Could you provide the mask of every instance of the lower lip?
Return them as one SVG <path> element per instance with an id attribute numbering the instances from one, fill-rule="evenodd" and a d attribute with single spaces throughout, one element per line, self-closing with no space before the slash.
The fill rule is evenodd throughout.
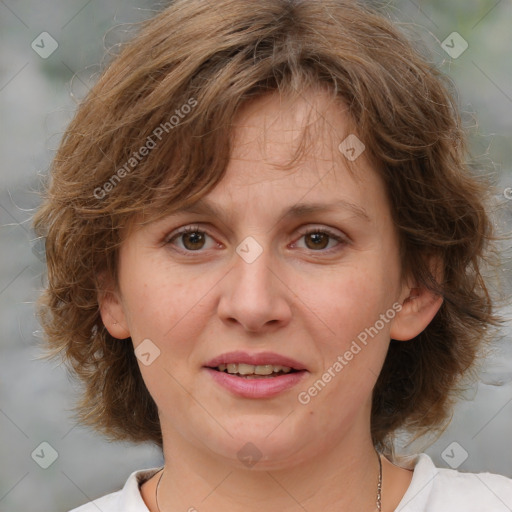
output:
<path id="1" fill-rule="evenodd" d="M 215 381 L 226 389 L 239 396 L 247 398 L 266 398 L 274 396 L 291 388 L 300 382 L 308 372 L 304 370 L 278 376 L 265 378 L 255 378 L 249 379 L 237 376 L 209 368 L 205 368 Z"/>

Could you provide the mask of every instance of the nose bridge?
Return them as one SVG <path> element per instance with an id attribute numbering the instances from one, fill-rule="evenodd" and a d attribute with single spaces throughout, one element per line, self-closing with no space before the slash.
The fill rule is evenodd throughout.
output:
<path id="1" fill-rule="evenodd" d="M 274 259 L 269 248 L 261 249 L 261 252 L 257 253 L 255 248 L 249 243 L 245 243 L 240 245 L 238 253 L 240 260 L 237 264 L 239 276 L 240 279 L 247 280 L 251 285 L 256 287 L 260 286 L 264 290 L 270 283 L 270 278 L 272 274 L 271 266 Z"/>
<path id="2" fill-rule="evenodd" d="M 262 242 L 262 236 L 258 237 L 260 241 L 259 243 L 254 236 L 249 236 L 240 243 L 236 249 L 237 255 L 234 266 L 234 290 L 235 294 L 239 295 L 239 299 L 246 297 L 252 297 L 253 301 L 269 302 L 269 297 L 274 295 L 273 290 L 275 286 L 275 276 L 271 266 L 275 266 L 275 259 L 272 254 L 270 247 Z"/>
<path id="3" fill-rule="evenodd" d="M 288 318 L 290 314 L 285 288 L 276 275 L 276 270 L 278 259 L 274 257 L 268 244 L 260 243 L 253 237 L 248 237 L 239 244 L 229 278 L 226 282 L 219 305 L 219 315 L 225 319 L 235 319 L 248 330 L 258 330 L 266 324 L 278 320 L 282 322 Z M 258 237 L 262 242 L 263 236 Z"/>

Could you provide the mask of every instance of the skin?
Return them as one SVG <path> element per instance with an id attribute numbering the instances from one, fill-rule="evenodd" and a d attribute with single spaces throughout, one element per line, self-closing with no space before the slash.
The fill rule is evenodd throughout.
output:
<path id="1" fill-rule="evenodd" d="M 100 293 L 101 314 L 108 331 L 120 340 L 130 337 L 135 347 L 148 337 L 161 352 L 149 367 L 138 362 L 145 382 L 160 411 L 166 465 L 158 495 L 160 510 L 240 511 L 367 511 L 375 509 L 378 463 L 370 437 L 371 394 L 386 355 L 390 339 L 409 340 L 421 332 L 439 310 L 442 300 L 401 275 L 397 235 L 382 181 L 362 154 L 354 163 L 357 176 L 352 176 L 337 145 L 349 135 L 347 112 L 332 103 L 321 89 L 313 89 L 292 104 L 274 93 L 247 104 L 239 111 L 235 125 L 233 151 L 224 179 L 206 197 L 226 214 L 222 219 L 203 214 L 180 213 L 133 230 L 123 242 L 119 257 L 119 280 Z M 277 352 L 305 363 L 309 373 L 300 385 L 269 399 L 239 398 L 214 383 L 202 366 L 213 357 L 232 350 Z M 358 334 L 375 323 L 395 302 L 403 308 L 306 406 L 297 401 L 298 392 L 307 390 L 349 347 Z M 394 465 L 383 457 L 383 511 L 394 511 L 410 483 L 412 472 Z M 297 203 L 329 203 L 341 198 L 365 210 L 367 219 L 356 216 L 352 210 L 338 209 L 287 219 L 281 213 Z M 275 166 L 289 161 L 304 123 L 312 124 L 312 145 L 306 156 L 286 171 Z M 264 250 L 256 260 L 248 264 L 235 250 L 247 236 L 252 236 Z M 239 460 L 236 453 L 250 440 L 262 454 L 260 460 L 250 469 Z M 142 485 L 141 494 L 150 511 L 157 512 L 154 496 L 159 473 Z M 173 238 L 177 229 L 192 225 L 206 234 L 203 241 L 184 236 Z M 310 228 L 333 231 L 342 241 L 303 234 Z"/>

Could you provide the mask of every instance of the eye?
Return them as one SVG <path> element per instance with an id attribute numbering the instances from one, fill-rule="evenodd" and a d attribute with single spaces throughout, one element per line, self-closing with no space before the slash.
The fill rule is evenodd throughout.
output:
<path id="1" fill-rule="evenodd" d="M 174 234 L 165 242 L 173 246 L 176 239 L 181 240 L 183 246 L 178 248 L 186 252 L 196 252 L 204 248 L 207 237 L 211 237 L 203 230 L 202 230 L 197 226 L 187 226 Z"/>
<path id="2" fill-rule="evenodd" d="M 176 245 L 175 240 L 181 241 L 181 245 L 178 244 L 178 249 L 182 252 L 186 253 L 199 252 L 203 249 L 210 249 L 220 245 L 216 242 L 209 247 L 206 246 L 207 239 L 212 237 L 198 226 L 192 225 L 183 228 L 173 234 L 166 240 L 166 244 L 172 245 Z M 317 252 L 331 252 L 333 247 L 326 249 L 333 240 L 337 242 L 337 245 L 345 245 L 348 241 L 344 236 L 334 232 L 325 228 L 310 228 L 299 236 L 305 239 L 305 248 Z M 291 245 L 296 246 L 297 242 Z"/>
<path id="3" fill-rule="evenodd" d="M 305 244 L 307 249 L 310 249 L 316 252 L 322 252 L 329 244 L 329 240 L 335 240 L 340 245 L 347 244 L 347 239 L 336 233 L 325 228 L 310 228 L 300 236 L 305 239 Z M 325 252 L 331 252 L 332 247 L 326 250 Z"/>

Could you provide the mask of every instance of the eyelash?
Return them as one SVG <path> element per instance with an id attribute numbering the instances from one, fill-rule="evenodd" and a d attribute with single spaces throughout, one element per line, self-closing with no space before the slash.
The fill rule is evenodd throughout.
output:
<path id="1" fill-rule="evenodd" d="M 348 242 L 346 238 L 326 228 L 308 228 L 305 232 L 301 233 L 299 239 L 310 234 L 324 234 L 340 243 L 342 245 L 346 245 Z M 173 245 L 173 241 L 186 234 L 191 233 L 199 233 L 207 235 L 213 238 L 208 232 L 196 225 L 192 225 L 181 229 L 168 237 L 165 242 L 166 245 Z M 194 257 L 193 253 L 200 253 L 204 251 L 202 250 L 193 251 L 179 248 L 177 248 L 178 251 L 190 257 Z M 333 248 L 315 251 L 310 249 L 313 253 L 330 253 L 336 250 L 337 246 Z"/>

